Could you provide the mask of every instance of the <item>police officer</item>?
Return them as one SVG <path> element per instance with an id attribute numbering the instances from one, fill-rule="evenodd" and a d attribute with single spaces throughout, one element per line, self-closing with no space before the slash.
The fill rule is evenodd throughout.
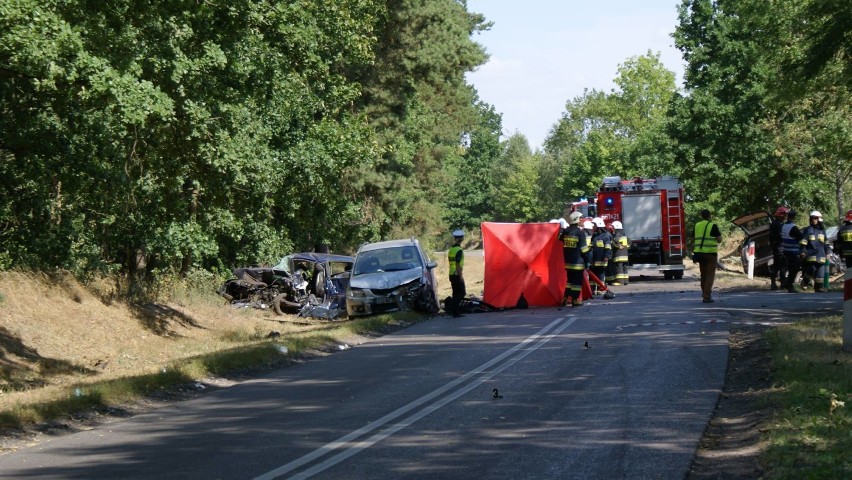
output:
<path id="1" fill-rule="evenodd" d="M 837 250 L 845 261 L 846 268 L 852 268 L 852 210 L 846 211 L 846 213 L 843 225 L 839 228 L 837 236 Z"/>
<path id="2" fill-rule="evenodd" d="M 449 270 L 449 278 L 452 290 L 452 303 L 450 311 L 454 317 L 458 317 L 462 316 L 460 306 L 462 301 L 466 295 L 466 291 L 463 274 L 464 258 L 462 249 L 460 245 L 464 238 L 464 230 L 458 229 L 452 232 L 454 239 L 454 245 L 448 250 Z"/>
<path id="3" fill-rule="evenodd" d="M 803 285 L 807 285 L 811 279 L 814 283 L 814 291 L 819 292 L 824 291 L 823 278 L 825 270 L 825 262 L 827 254 L 826 233 L 822 221 L 822 214 L 818 211 L 812 211 L 809 216 L 809 225 L 802 233 L 803 236 L 799 243 L 803 247 L 804 253 L 802 270 L 803 272 Z"/>
<path id="4" fill-rule="evenodd" d="M 606 231 L 606 227 L 603 219 L 599 217 L 595 217 L 592 222 L 594 226 L 594 233 L 592 239 L 592 255 L 591 270 L 602 282 L 605 277 L 608 263 L 613 254 L 612 247 L 612 236 Z M 592 291 L 597 292 L 598 287 L 597 283 L 593 283 Z"/>
<path id="5" fill-rule="evenodd" d="M 782 226 L 781 233 L 782 249 L 786 261 L 787 269 L 786 276 L 782 280 L 782 288 L 786 288 L 789 293 L 797 293 L 795 283 L 795 279 L 800 269 L 801 263 L 801 258 L 803 249 L 799 242 L 802 240 L 802 233 L 795 224 L 796 212 L 792 210 L 788 210 L 786 222 Z"/>
<path id="6" fill-rule="evenodd" d="M 712 291 L 718 259 L 717 251 L 718 245 L 721 241 L 721 234 L 716 224 L 710 221 L 710 211 L 704 208 L 700 213 L 702 220 L 696 223 L 694 230 L 694 237 L 693 256 L 699 265 L 701 290 L 704 303 L 711 303 L 715 301 L 712 298 Z"/>
<path id="7" fill-rule="evenodd" d="M 613 238 L 613 247 L 614 253 L 612 264 L 613 262 L 616 277 L 612 285 L 616 286 L 623 285 L 627 285 L 629 281 L 628 268 L 629 256 L 628 258 L 629 246 L 629 240 L 623 230 L 623 224 L 619 221 L 613 221 L 612 225 L 615 231 Z"/>
<path id="8" fill-rule="evenodd" d="M 770 269 L 771 290 L 778 290 L 776 280 L 784 281 L 786 274 L 787 266 L 782 245 L 782 228 L 787 219 L 788 209 L 783 206 L 779 206 L 776 210 L 772 221 L 769 228 L 769 240 L 773 255 L 773 264 Z"/>
<path id="9" fill-rule="evenodd" d="M 589 250 L 584 230 L 579 225 L 582 214 L 578 212 L 573 212 L 568 216 L 567 224 L 560 232 L 559 238 L 563 245 L 563 254 L 567 280 L 563 301 L 566 305 L 569 300 L 572 306 L 582 306 L 581 296 L 583 281 L 583 273 L 587 265 L 586 254 Z"/>

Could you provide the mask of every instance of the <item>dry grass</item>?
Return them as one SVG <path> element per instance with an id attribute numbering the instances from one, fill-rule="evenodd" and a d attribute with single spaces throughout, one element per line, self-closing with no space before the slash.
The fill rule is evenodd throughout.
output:
<path id="1" fill-rule="evenodd" d="M 28 405 L 49 404 L 67 397 L 81 386 L 89 390 L 109 391 L 125 380 L 160 374 L 163 370 L 181 369 L 181 376 L 192 375 L 193 368 L 203 375 L 205 368 L 192 367 L 200 362 L 213 363 L 212 357 L 272 343 L 267 337 L 273 331 L 281 333 L 276 343 L 287 345 L 291 352 L 314 348 L 321 344 L 356 337 L 383 322 L 393 324 L 397 320 L 347 322 L 332 322 L 289 316 L 276 316 L 272 311 L 231 307 L 216 295 L 185 292 L 172 296 L 180 300 L 169 303 L 131 304 L 120 300 L 114 280 L 106 279 L 81 285 L 71 276 L 62 272 L 52 275 L 28 272 L 0 272 L 0 412 L 20 410 Z M 466 261 L 468 292 L 479 295 L 482 289 L 484 267 L 482 256 L 470 256 Z M 446 254 L 435 254 L 441 299 L 450 295 Z"/>

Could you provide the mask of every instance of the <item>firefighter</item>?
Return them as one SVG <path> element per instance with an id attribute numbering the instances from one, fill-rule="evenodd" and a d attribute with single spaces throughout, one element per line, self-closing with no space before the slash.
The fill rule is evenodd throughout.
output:
<path id="1" fill-rule="evenodd" d="M 592 238 L 594 234 L 594 223 L 590 220 L 584 220 L 582 226 L 585 234 L 586 242 L 587 249 L 585 255 L 585 268 L 589 268 L 591 266 L 592 258 Z"/>
<path id="2" fill-rule="evenodd" d="M 845 261 L 846 268 L 852 268 L 852 210 L 848 210 L 846 214 L 843 225 L 838 230 L 836 245 L 837 245 L 837 250 Z"/>
<path id="3" fill-rule="evenodd" d="M 783 251 L 787 267 L 786 277 L 782 278 L 782 288 L 786 288 L 789 293 L 797 293 L 795 283 L 795 279 L 800 269 L 802 252 L 803 250 L 799 242 L 802 238 L 802 233 L 795 224 L 796 212 L 790 208 L 787 213 L 787 219 L 781 230 L 782 251 Z"/>
<path id="4" fill-rule="evenodd" d="M 786 275 L 787 265 L 783 250 L 782 241 L 782 228 L 787 219 L 788 209 L 783 206 L 779 206 L 776 210 L 772 221 L 769 228 L 769 240 L 773 255 L 773 263 L 770 269 L 771 290 L 777 290 L 778 286 L 775 280 L 779 280 L 782 284 Z"/>
<path id="5" fill-rule="evenodd" d="M 628 268 L 628 264 L 629 238 L 624 234 L 622 222 L 613 220 L 612 225 L 615 231 L 612 244 L 613 246 L 614 254 L 612 263 L 614 267 L 616 278 L 612 285 L 616 286 L 623 285 L 627 285 L 629 281 Z"/>
<path id="6" fill-rule="evenodd" d="M 450 312 L 454 317 L 458 317 L 462 316 L 461 309 L 461 303 L 464 299 L 466 295 L 466 291 L 463 274 L 464 258 L 461 243 L 464 238 L 464 230 L 458 229 L 452 232 L 454 239 L 454 245 L 448 250 L 449 270 L 449 278 L 452 290 L 452 298 Z"/>
<path id="7" fill-rule="evenodd" d="M 712 291 L 718 259 L 718 245 L 721 241 L 721 234 L 716 224 L 710 221 L 710 211 L 704 208 L 700 213 L 702 220 L 696 223 L 694 230 L 694 242 L 693 257 L 699 265 L 702 295 L 704 303 L 713 303 L 712 295 Z"/>
<path id="8" fill-rule="evenodd" d="M 802 268 L 803 276 L 803 287 L 813 280 L 815 292 L 820 292 L 824 291 L 823 279 L 827 252 L 826 233 L 822 221 L 822 214 L 818 211 L 812 211 L 809 216 L 809 225 L 802 233 L 802 238 L 799 242 L 804 251 Z"/>
<path id="9" fill-rule="evenodd" d="M 617 247 L 615 240 L 615 235 L 616 231 L 613 223 L 611 223 L 606 225 L 606 230 L 612 238 L 611 248 L 612 250 L 612 255 L 610 260 L 607 265 L 606 272 L 606 276 L 605 283 L 608 285 L 614 285 L 616 282 L 616 268 L 614 260 L 615 254 Z"/>
<path id="10" fill-rule="evenodd" d="M 584 230 L 579 225 L 582 214 L 578 212 L 573 212 L 568 216 L 567 225 L 560 232 L 559 238 L 563 245 L 563 254 L 567 279 L 563 301 L 566 306 L 569 300 L 572 306 L 583 306 L 581 296 L 583 281 L 583 272 L 587 265 L 586 254 L 589 250 Z"/>
<path id="11" fill-rule="evenodd" d="M 607 266 L 612 255 L 612 237 L 606 230 L 605 224 L 602 218 L 596 216 L 593 220 L 594 230 L 592 241 L 592 253 L 591 270 L 602 282 L 605 278 Z M 597 283 L 591 282 L 592 289 L 595 294 L 599 294 Z"/>

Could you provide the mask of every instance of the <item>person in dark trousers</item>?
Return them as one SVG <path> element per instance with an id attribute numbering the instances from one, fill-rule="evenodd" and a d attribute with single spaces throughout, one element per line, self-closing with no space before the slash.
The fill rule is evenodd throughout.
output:
<path id="1" fill-rule="evenodd" d="M 711 212 L 704 208 L 700 213 L 702 220 L 695 225 L 694 232 L 693 259 L 698 263 L 700 272 L 700 279 L 703 303 L 713 303 L 712 291 L 718 259 L 718 245 L 721 241 L 721 234 L 717 225 L 710 221 Z"/>
<path id="2" fill-rule="evenodd" d="M 580 228 L 579 223 L 582 216 L 581 212 L 571 212 L 566 223 L 563 219 L 560 225 L 562 227 L 558 238 L 563 243 L 563 255 L 567 279 L 563 300 L 563 305 L 569 303 L 573 306 L 582 306 L 581 294 L 583 283 L 583 273 L 587 265 L 586 254 L 589 250 L 584 230 Z"/>
<path id="3" fill-rule="evenodd" d="M 449 278 L 452 290 L 452 304 L 450 312 L 454 317 L 458 317 L 462 316 L 461 309 L 461 304 L 466 296 L 466 291 L 463 274 L 464 259 L 463 250 L 460 245 L 464 238 L 464 232 L 459 229 L 453 231 L 454 245 L 448 250 L 449 270 Z"/>
<path id="4" fill-rule="evenodd" d="M 818 211 L 812 211 L 809 216 L 809 226 L 802 231 L 802 238 L 799 242 L 804 251 L 802 268 L 803 278 L 803 286 L 809 285 L 812 280 L 815 292 L 820 292 L 824 291 L 823 278 L 825 270 L 825 263 L 827 255 L 827 249 L 826 232 L 822 222 L 822 214 Z"/>
<path id="5" fill-rule="evenodd" d="M 846 268 L 852 268 L 852 210 L 846 211 L 846 213 L 843 225 L 839 228 L 836 243 L 836 250 L 844 260 Z"/>
<path id="6" fill-rule="evenodd" d="M 802 237 L 802 233 L 795 224 L 796 212 L 792 209 L 788 211 L 786 223 L 782 227 L 781 235 L 782 247 L 787 266 L 786 276 L 782 280 L 782 288 L 786 288 L 789 293 L 797 293 L 795 279 L 800 269 L 803 250 L 800 244 Z"/>
<path id="7" fill-rule="evenodd" d="M 769 228 L 769 240 L 773 255 L 773 263 L 770 268 L 771 290 L 778 290 L 777 280 L 783 284 L 786 275 L 787 265 L 786 258 L 784 255 L 782 241 L 782 230 L 783 226 L 786 222 L 787 216 L 789 210 L 783 206 L 779 206 L 776 210 L 772 221 Z"/>
<path id="8" fill-rule="evenodd" d="M 609 261 L 613 254 L 612 247 L 612 236 L 607 232 L 604 220 L 598 216 L 593 219 L 594 231 L 591 244 L 592 246 L 592 256 L 591 271 L 603 282 L 606 277 L 606 271 Z M 599 287 L 596 282 L 591 282 L 591 286 L 594 293 L 598 295 Z"/>
<path id="9" fill-rule="evenodd" d="M 613 221 L 612 224 L 615 230 L 613 241 L 614 258 L 613 259 L 614 269 L 616 273 L 616 277 L 613 286 L 628 285 L 629 279 L 628 269 L 629 257 L 629 240 L 623 230 L 623 224 L 619 221 Z"/>

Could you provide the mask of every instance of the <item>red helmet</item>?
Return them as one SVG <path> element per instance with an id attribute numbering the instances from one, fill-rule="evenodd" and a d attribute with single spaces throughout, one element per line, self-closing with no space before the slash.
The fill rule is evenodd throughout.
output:
<path id="1" fill-rule="evenodd" d="M 778 217 L 782 217 L 787 215 L 789 211 L 789 209 L 783 206 L 779 206 L 775 212 L 774 216 Z"/>
<path id="2" fill-rule="evenodd" d="M 852 210 L 848 210 L 846 213 L 845 220 L 846 221 L 852 221 Z"/>

